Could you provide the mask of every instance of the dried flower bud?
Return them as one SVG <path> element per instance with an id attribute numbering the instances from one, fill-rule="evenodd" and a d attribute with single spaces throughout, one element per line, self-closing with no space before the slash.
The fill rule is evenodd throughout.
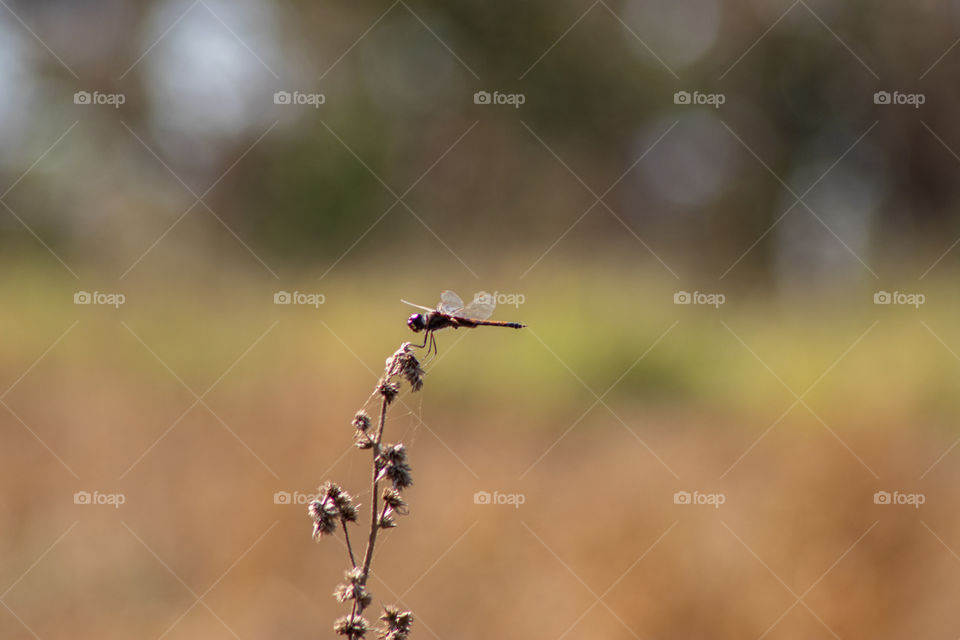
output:
<path id="1" fill-rule="evenodd" d="M 371 420 L 369 416 L 366 412 L 361 410 L 357 412 L 352 422 L 354 428 L 361 432 L 365 432 L 371 427 Z"/>
<path id="2" fill-rule="evenodd" d="M 384 609 L 384 614 L 380 616 L 380 620 L 384 622 L 384 626 L 379 632 L 378 637 L 382 640 L 405 640 L 408 636 L 410 632 L 413 620 L 413 614 L 409 611 L 403 611 L 394 607 L 386 606 Z"/>
<path id="3" fill-rule="evenodd" d="M 367 591 L 364 585 L 354 582 L 338 585 L 333 595 L 341 604 L 349 600 L 356 600 L 361 611 L 370 605 L 372 601 L 372 597 Z"/>
<path id="4" fill-rule="evenodd" d="M 403 366 L 403 360 L 412 354 L 412 343 L 408 342 L 404 342 L 391 356 L 386 359 L 384 377 L 389 378 L 399 374 Z"/>
<path id="5" fill-rule="evenodd" d="M 420 363 L 414 354 L 411 343 L 405 342 L 395 355 L 396 366 L 398 371 L 408 382 L 414 392 L 419 391 L 423 385 L 423 377 L 425 373 Z"/>
<path id="6" fill-rule="evenodd" d="M 312 500 L 308 507 L 308 514 L 313 518 L 315 523 L 313 531 L 313 536 L 317 541 L 321 536 L 333 534 L 336 531 L 339 514 L 334 504 L 325 496 L 322 500 Z"/>
<path id="7" fill-rule="evenodd" d="M 411 467 L 407 462 L 405 446 L 400 443 L 395 445 L 388 445 L 377 458 L 378 479 L 386 478 L 390 480 L 395 490 L 399 491 L 412 485 Z"/>
<path id="8" fill-rule="evenodd" d="M 324 495 L 333 506 L 338 516 L 345 522 L 356 522 L 357 518 L 357 508 L 353 505 L 351 496 L 338 485 L 331 482 L 326 482 L 319 490 L 321 495 Z"/>
<path id="9" fill-rule="evenodd" d="M 381 394 L 389 405 L 396 398 L 399 393 L 399 387 L 398 383 L 388 382 L 382 379 L 377 388 L 377 392 Z"/>
<path id="10" fill-rule="evenodd" d="M 400 492 L 391 488 L 385 488 L 382 495 L 384 503 L 391 510 L 402 515 L 408 515 L 408 510 L 406 502 L 402 498 Z"/>
<path id="11" fill-rule="evenodd" d="M 355 446 L 359 449 L 364 450 L 372 448 L 374 444 L 373 440 L 365 434 L 358 432 L 355 441 Z"/>
<path id="12" fill-rule="evenodd" d="M 391 510 L 387 509 L 381 516 L 378 523 L 380 528 L 384 529 L 388 529 L 393 528 L 397 526 L 396 522 L 393 517 Z"/>
<path id="13" fill-rule="evenodd" d="M 342 603 L 349 599 L 352 599 L 355 591 L 352 585 L 344 584 L 339 584 L 336 588 L 333 594 L 334 598 L 340 603 Z"/>
<path id="14" fill-rule="evenodd" d="M 314 524 L 312 535 L 313 538 L 318 541 L 325 535 L 332 535 L 336 530 L 336 521 L 332 520 L 317 520 Z"/>
<path id="15" fill-rule="evenodd" d="M 333 628 L 337 634 L 347 636 L 352 640 L 363 638 L 368 629 L 368 623 L 361 615 L 349 615 L 340 618 L 335 621 Z"/>
<path id="16" fill-rule="evenodd" d="M 336 517 L 337 513 L 333 510 L 333 506 L 329 504 L 324 500 L 312 500 L 308 506 L 308 513 L 313 519 L 318 520 L 327 517 Z"/>

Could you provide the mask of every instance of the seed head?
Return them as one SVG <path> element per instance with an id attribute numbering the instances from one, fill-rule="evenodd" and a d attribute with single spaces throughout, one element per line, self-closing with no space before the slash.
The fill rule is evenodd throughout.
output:
<path id="1" fill-rule="evenodd" d="M 423 377 L 425 373 L 420 363 L 414 354 L 411 344 L 407 341 L 401 347 L 395 355 L 396 365 L 399 372 L 410 385 L 413 392 L 419 391 L 423 385 Z"/>
<path id="2" fill-rule="evenodd" d="M 381 394 L 389 405 L 396 398 L 399 393 L 399 386 L 397 383 L 389 382 L 385 379 L 380 381 L 377 388 L 377 392 Z"/>
<path id="3" fill-rule="evenodd" d="M 384 622 L 384 627 L 382 627 L 378 635 L 381 640 L 405 640 L 409 635 L 413 620 L 412 612 L 408 611 L 403 611 L 394 607 L 386 606 L 384 609 L 384 614 L 380 616 L 380 620 Z"/>
<path id="4" fill-rule="evenodd" d="M 393 517 L 391 510 L 387 509 L 381 516 L 378 523 L 380 528 L 384 529 L 388 529 L 393 528 L 397 526 L 396 522 Z"/>
<path id="5" fill-rule="evenodd" d="M 410 385 L 413 392 L 419 391 L 423 385 L 422 377 L 426 374 L 414 353 L 413 348 L 410 342 L 404 342 L 398 350 L 387 359 L 383 380 L 389 380 L 396 376 L 402 376 Z"/>
<path id="6" fill-rule="evenodd" d="M 333 627 L 337 634 L 349 637 L 352 640 L 356 640 L 363 638 L 368 629 L 368 623 L 363 617 L 358 615 L 350 615 L 342 617 L 336 620 Z"/>
<path id="7" fill-rule="evenodd" d="M 312 500 L 308 507 L 308 513 L 314 520 L 313 538 L 318 541 L 322 536 L 333 534 L 336 530 L 338 522 L 339 513 L 333 503 L 326 496 L 321 500 Z"/>
<path id="8" fill-rule="evenodd" d="M 408 515 L 407 503 L 403 500 L 399 491 L 388 487 L 384 489 L 382 496 L 385 505 L 391 510 L 402 515 Z"/>
<path id="9" fill-rule="evenodd" d="M 364 585 L 354 582 L 349 582 L 344 584 L 338 585 L 333 595 L 339 603 L 343 603 L 349 600 L 356 600 L 361 611 L 370 605 L 372 601 L 372 597 L 367 591 Z"/>
<path id="10" fill-rule="evenodd" d="M 327 500 L 331 503 L 339 517 L 345 522 L 356 522 L 357 518 L 357 508 L 353 505 L 351 496 L 338 485 L 331 482 L 326 482 L 319 490 L 321 495 L 325 496 Z"/>
<path id="11" fill-rule="evenodd" d="M 365 411 L 362 410 L 357 412 L 351 424 L 360 432 L 366 432 L 371 425 L 371 420 L 369 416 Z"/>
<path id="12" fill-rule="evenodd" d="M 395 490 L 399 491 L 412 485 L 411 467 L 407 462 L 406 451 L 402 442 L 395 445 L 388 445 L 377 458 L 378 474 L 378 479 L 386 478 L 390 480 Z"/>

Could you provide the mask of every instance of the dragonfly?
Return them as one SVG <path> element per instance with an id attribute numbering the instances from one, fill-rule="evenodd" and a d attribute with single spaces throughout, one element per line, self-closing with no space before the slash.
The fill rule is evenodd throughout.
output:
<path id="1" fill-rule="evenodd" d="M 423 344 L 415 345 L 418 349 L 428 345 L 427 356 L 432 351 L 436 355 L 437 349 L 434 332 L 449 327 L 456 329 L 461 327 L 470 328 L 481 326 L 505 327 L 519 329 L 527 326 L 519 323 L 493 320 L 488 320 L 497 305 L 493 296 L 489 294 L 477 294 L 472 302 L 465 306 L 460 297 L 452 291 L 446 290 L 441 293 L 440 301 L 435 309 L 430 308 L 403 300 L 401 302 L 420 309 L 426 313 L 415 313 L 408 318 L 407 324 L 414 333 L 425 332 Z"/>

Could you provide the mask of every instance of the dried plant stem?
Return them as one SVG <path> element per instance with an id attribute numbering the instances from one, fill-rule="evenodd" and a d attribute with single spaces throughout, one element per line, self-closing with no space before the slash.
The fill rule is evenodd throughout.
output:
<path id="1" fill-rule="evenodd" d="M 366 584 L 378 533 L 381 515 L 378 508 L 379 486 L 379 471 L 376 458 L 380 455 L 380 445 L 385 425 L 388 403 L 387 398 L 382 399 L 378 431 L 371 450 L 373 461 L 371 492 L 371 522 L 367 545 L 364 556 L 362 584 Z"/>
<path id="2" fill-rule="evenodd" d="M 345 539 L 346 544 L 352 567 L 356 568 L 356 562 L 354 554 L 350 540 L 349 533 L 345 521 L 341 521 L 341 525 L 344 533 Z"/>
<path id="3" fill-rule="evenodd" d="M 348 493 L 335 483 L 327 482 L 321 487 L 317 498 L 311 501 L 308 512 L 314 522 L 314 539 L 334 534 L 339 526 L 343 531 L 351 568 L 345 572 L 345 582 L 337 586 L 333 596 L 341 603 L 352 600 L 350 614 L 334 621 L 334 632 L 351 640 L 362 640 L 371 627 L 362 614 L 371 605 L 373 598 L 366 589 L 379 530 L 396 526 L 395 516 L 408 514 L 406 504 L 401 495 L 402 490 L 412 485 L 411 470 L 404 445 L 400 443 L 383 445 L 383 438 L 388 408 L 400 391 L 399 379 L 407 380 L 413 392 L 422 389 L 424 372 L 409 342 L 405 342 L 386 362 L 386 368 L 374 392 L 381 397 L 379 421 L 374 432 L 369 415 L 362 409 L 357 412 L 352 424 L 355 429 L 355 442 L 358 449 L 371 449 L 372 459 L 370 523 L 368 537 L 361 564 L 357 563 L 347 524 L 357 522 L 357 509 Z M 384 640 L 406 640 L 413 621 L 412 613 L 385 605 L 378 637 Z M 381 496 L 381 479 L 385 486 Z"/>
<path id="4" fill-rule="evenodd" d="M 389 402 L 386 398 L 383 398 L 382 403 L 377 435 L 375 442 L 375 449 L 378 454 L 379 452 L 379 447 L 381 442 L 386 420 L 386 415 Z"/>

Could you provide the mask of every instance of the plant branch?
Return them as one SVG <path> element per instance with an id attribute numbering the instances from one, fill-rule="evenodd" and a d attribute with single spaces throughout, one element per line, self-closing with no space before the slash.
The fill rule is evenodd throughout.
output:
<path id="1" fill-rule="evenodd" d="M 383 397 L 377 434 L 371 449 L 373 460 L 371 491 L 371 520 L 368 540 L 363 562 L 363 572 L 362 583 L 366 584 L 367 579 L 379 528 L 378 500 L 379 496 L 377 458 L 380 453 L 380 445 L 385 424 L 388 402 L 387 398 Z"/>
<path id="2" fill-rule="evenodd" d="M 352 640 L 362 640 L 371 629 L 363 614 L 374 599 L 366 589 L 379 530 L 396 526 L 394 514 L 407 515 L 406 505 L 401 496 L 401 491 L 413 483 L 405 446 L 401 443 L 384 445 L 383 440 L 388 408 L 400 392 L 400 381 L 405 379 L 413 393 L 422 389 L 424 372 L 409 342 L 404 342 L 386 362 L 386 368 L 373 394 L 381 396 L 379 423 L 375 426 L 363 407 L 357 412 L 352 422 L 356 447 L 372 450 L 371 500 L 368 538 L 361 562 L 354 552 L 347 523 L 357 521 L 358 511 L 350 495 L 334 482 L 326 481 L 317 497 L 311 502 L 307 511 L 314 521 L 313 537 L 318 540 L 336 533 L 338 520 L 343 533 L 351 566 L 345 573 L 345 582 L 337 587 L 333 595 L 340 604 L 352 599 L 350 614 L 337 619 L 333 626 L 335 632 Z M 412 613 L 385 605 L 378 637 L 394 640 L 406 640 L 413 620 Z M 385 480 L 389 488 L 380 493 L 380 479 Z"/>
<path id="3" fill-rule="evenodd" d="M 345 520 L 341 520 L 341 524 L 344 533 L 346 544 L 352 567 L 356 568 L 356 562 L 349 535 Z"/>

